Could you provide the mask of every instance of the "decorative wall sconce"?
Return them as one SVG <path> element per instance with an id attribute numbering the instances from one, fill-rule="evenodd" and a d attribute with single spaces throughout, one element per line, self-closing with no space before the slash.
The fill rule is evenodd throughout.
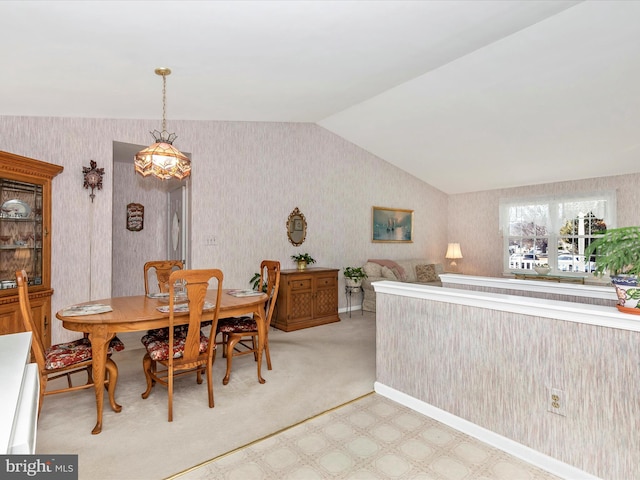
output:
<path id="1" fill-rule="evenodd" d="M 90 196 L 92 203 L 95 197 L 94 190 L 96 188 L 101 191 L 102 187 L 102 177 L 104 174 L 104 168 L 97 168 L 97 165 L 95 161 L 91 160 L 90 163 L 90 167 L 83 167 L 84 183 L 84 188 L 86 189 L 91 188 L 91 192 Z"/>

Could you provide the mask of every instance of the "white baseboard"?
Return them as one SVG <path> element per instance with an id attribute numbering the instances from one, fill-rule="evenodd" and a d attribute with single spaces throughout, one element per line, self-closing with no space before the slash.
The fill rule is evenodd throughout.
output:
<path id="1" fill-rule="evenodd" d="M 569 480 L 603 480 L 579 469 L 491 431 L 443 410 L 415 398 L 378 382 L 375 382 L 374 387 L 375 392 L 394 401 L 477 439 L 483 442 L 559 477 Z"/>
<path id="2" fill-rule="evenodd" d="M 360 305 L 355 305 L 350 308 L 350 309 L 346 307 L 340 308 L 339 307 L 338 313 L 349 313 L 349 311 L 353 312 L 362 310 L 362 306 Z"/>

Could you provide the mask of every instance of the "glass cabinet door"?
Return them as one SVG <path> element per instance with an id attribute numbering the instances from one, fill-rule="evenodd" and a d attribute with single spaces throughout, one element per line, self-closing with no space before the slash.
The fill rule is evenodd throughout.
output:
<path id="1" fill-rule="evenodd" d="M 4 178 L 0 178 L 0 290 L 16 289 L 15 272 L 22 269 L 26 271 L 29 281 L 29 285 L 43 285 L 43 184 L 31 183 Z"/>

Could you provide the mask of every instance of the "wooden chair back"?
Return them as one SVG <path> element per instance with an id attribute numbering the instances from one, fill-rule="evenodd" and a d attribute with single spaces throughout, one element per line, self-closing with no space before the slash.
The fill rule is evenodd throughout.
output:
<path id="1" fill-rule="evenodd" d="M 32 352 L 34 356 L 40 372 L 44 372 L 46 363 L 45 354 L 46 350 L 38 328 L 36 326 L 33 319 L 28 292 L 28 278 L 25 270 L 16 271 L 16 276 L 19 300 L 20 310 L 25 331 L 32 333 Z"/>
<path id="2" fill-rule="evenodd" d="M 221 301 L 223 278 L 223 272 L 218 269 L 201 269 L 199 270 L 180 270 L 172 272 L 169 278 L 169 344 L 173 349 L 174 341 L 174 331 L 175 321 L 174 312 L 176 304 L 176 284 L 182 284 L 186 290 L 186 294 L 189 308 L 189 321 L 183 356 L 175 360 L 171 354 L 168 361 L 170 371 L 175 366 L 179 365 L 188 369 L 190 365 L 201 364 L 202 357 L 199 352 L 200 344 L 202 313 L 206 295 L 210 285 L 210 281 L 214 279 L 216 295 L 216 299 L 213 313 L 212 332 L 216 332 Z M 209 342 L 206 356 L 211 362 L 215 348 L 215 339 L 211 338 Z"/>
<path id="3" fill-rule="evenodd" d="M 144 268 L 144 275 L 145 295 L 149 295 L 149 270 L 155 270 L 155 274 L 157 279 L 159 291 L 161 293 L 169 293 L 169 278 L 172 272 L 178 270 L 182 270 L 184 267 L 183 262 L 179 260 L 161 260 L 159 261 L 150 261 L 145 263 Z"/>
<path id="4" fill-rule="evenodd" d="M 280 283 L 280 261 L 265 260 L 261 262 L 261 276 L 260 285 L 264 285 L 266 282 L 267 288 L 266 292 L 269 297 L 268 301 L 265 304 L 265 318 L 267 329 L 271 324 L 274 311 Z"/>

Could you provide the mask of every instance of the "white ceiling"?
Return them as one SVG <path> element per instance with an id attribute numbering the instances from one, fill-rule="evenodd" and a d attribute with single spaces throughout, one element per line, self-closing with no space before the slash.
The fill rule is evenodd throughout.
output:
<path id="1" fill-rule="evenodd" d="M 167 80 L 167 119 L 170 132 L 172 119 L 295 122 L 315 122 L 445 192 L 456 193 L 636 172 L 640 155 L 640 1 L 363 1 L 6 1 L 0 1 L 0 67 L 0 115 L 152 119 L 160 128 L 162 79 L 154 74 L 155 67 L 166 66 L 174 70 Z M 188 152 L 189 145 L 177 145 Z"/>

